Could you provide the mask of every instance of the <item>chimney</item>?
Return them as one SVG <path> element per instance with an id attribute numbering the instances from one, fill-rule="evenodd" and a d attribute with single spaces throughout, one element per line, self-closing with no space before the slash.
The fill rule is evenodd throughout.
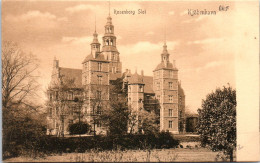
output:
<path id="1" fill-rule="evenodd" d="M 141 76 L 144 76 L 144 72 L 145 71 L 141 70 Z"/>
<path id="2" fill-rule="evenodd" d="M 173 67 L 176 68 L 175 60 L 173 60 Z"/>
<path id="3" fill-rule="evenodd" d="M 57 58 L 55 57 L 54 56 L 53 67 L 58 68 L 59 66 L 59 60 L 55 59 Z"/>

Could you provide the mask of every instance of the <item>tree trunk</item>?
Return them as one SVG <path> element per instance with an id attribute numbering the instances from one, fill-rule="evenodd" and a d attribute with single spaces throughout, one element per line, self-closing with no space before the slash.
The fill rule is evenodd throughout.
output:
<path id="1" fill-rule="evenodd" d="M 229 154 L 230 158 L 230 162 L 233 162 L 233 148 L 230 152 L 230 156 Z"/>

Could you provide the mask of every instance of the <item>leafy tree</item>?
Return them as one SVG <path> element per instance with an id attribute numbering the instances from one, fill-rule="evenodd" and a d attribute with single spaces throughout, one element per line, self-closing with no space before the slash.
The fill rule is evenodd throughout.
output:
<path id="1" fill-rule="evenodd" d="M 101 118 L 103 123 L 108 129 L 108 134 L 115 135 L 119 135 L 126 134 L 127 132 L 128 113 L 128 108 L 126 104 L 124 103 L 122 99 L 115 102 L 111 102 L 110 107 L 106 108 L 106 109 L 103 113 L 100 118 Z"/>
<path id="2" fill-rule="evenodd" d="M 144 134 L 150 134 L 155 135 L 159 133 L 159 116 L 155 114 L 155 112 L 153 111 L 149 112 L 145 110 L 142 110 L 140 115 L 141 123 L 141 124 L 140 128 L 143 130 Z"/>
<path id="3" fill-rule="evenodd" d="M 224 86 L 221 90 L 219 87 L 216 91 L 207 95 L 206 99 L 202 101 L 202 108 L 198 110 L 199 116 L 198 129 L 198 133 L 200 134 L 203 145 L 209 145 L 213 151 L 221 150 L 224 151 L 224 155 L 229 156 L 230 161 L 233 161 L 233 152 L 236 147 L 236 91 L 229 86 L 227 87 Z"/>
<path id="4" fill-rule="evenodd" d="M 115 135 L 119 135 L 126 134 L 127 132 L 127 125 L 129 113 L 127 102 L 127 100 L 126 93 L 122 91 L 120 82 L 121 82 L 119 78 L 118 80 L 113 83 L 110 87 L 109 105 L 103 109 L 102 113 L 100 117 L 100 121 L 102 121 L 102 124 L 108 128 L 108 134 Z"/>

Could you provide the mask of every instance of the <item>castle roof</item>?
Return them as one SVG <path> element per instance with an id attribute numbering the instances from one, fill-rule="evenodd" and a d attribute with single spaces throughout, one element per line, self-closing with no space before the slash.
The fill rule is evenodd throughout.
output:
<path id="1" fill-rule="evenodd" d="M 121 73 L 117 73 L 115 74 L 111 73 L 109 77 L 109 80 L 115 80 L 122 77 L 122 74 Z"/>
<path id="2" fill-rule="evenodd" d="M 154 93 L 153 88 L 153 77 L 151 76 L 144 76 L 143 79 L 145 85 L 144 88 L 144 93 Z"/>
<path id="3" fill-rule="evenodd" d="M 134 74 L 130 76 L 129 80 L 129 84 L 144 84 L 143 80 L 143 76 L 142 75 L 138 75 L 137 72 L 135 73 Z"/>
<path id="4" fill-rule="evenodd" d="M 110 61 L 105 60 L 105 58 L 103 54 L 101 53 L 99 53 L 95 59 L 92 54 L 90 54 L 86 57 L 82 63 L 84 63 L 91 60 L 92 61 L 97 61 L 108 62 Z"/>
<path id="5" fill-rule="evenodd" d="M 156 69 L 154 71 L 162 69 L 166 69 L 179 70 L 174 66 L 173 65 L 173 64 L 169 62 L 165 64 L 166 63 L 162 62 L 161 63 L 157 65 Z"/>
<path id="6" fill-rule="evenodd" d="M 75 84 L 75 87 L 80 88 L 82 85 L 82 71 L 83 70 L 79 69 L 65 68 L 61 67 L 59 68 L 60 72 L 60 76 L 66 79 L 73 79 Z"/>

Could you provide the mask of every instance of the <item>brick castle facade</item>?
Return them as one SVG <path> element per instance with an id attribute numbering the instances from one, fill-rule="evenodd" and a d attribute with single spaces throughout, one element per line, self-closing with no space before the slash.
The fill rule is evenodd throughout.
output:
<path id="1" fill-rule="evenodd" d="M 102 39 L 102 47 L 98 40 L 98 35 L 96 30 L 93 35 L 93 40 L 90 45 L 91 53 L 87 55 L 82 64 L 82 69 L 78 69 L 64 68 L 59 66 L 59 61 L 54 58 L 51 80 L 47 93 L 48 95 L 48 117 L 47 134 L 57 135 L 69 133 L 68 129 L 68 125 L 79 121 L 84 121 L 92 125 L 97 134 L 106 134 L 106 128 L 102 126 L 101 122 L 95 121 L 95 117 L 101 114 L 102 107 L 109 105 L 109 87 L 114 81 L 118 79 L 122 80 L 122 86 L 127 92 L 129 106 L 134 110 L 141 110 L 151 106 L 157 102 L 160 107 L 160 130 L 168 131 L 177 134 L 185 130 L 185 122 L 184 118 L 185 112 L 185 97 L 184 92 L 178 79 L 178 70 L 175 65 L 175 61 L 170 62 L 166 42 L 163 46 L 161 57 L 161 61 L 153 71 L 153 76 L 145 76 L 142 70 L 140 75 L 137 72 L 133 73 L 129 70 L 122 72 L 122 64 L 120 60 L 120 54 L 117 49 L 117 39 L 114 33 L 114 28 L 111 17 L 109 14 L 105 28 L 105 33 Z M 61 90 L 66 90 L 65 93 L 61 94 Z M 67 86 L 65 83 L 67 80 Z"/>

